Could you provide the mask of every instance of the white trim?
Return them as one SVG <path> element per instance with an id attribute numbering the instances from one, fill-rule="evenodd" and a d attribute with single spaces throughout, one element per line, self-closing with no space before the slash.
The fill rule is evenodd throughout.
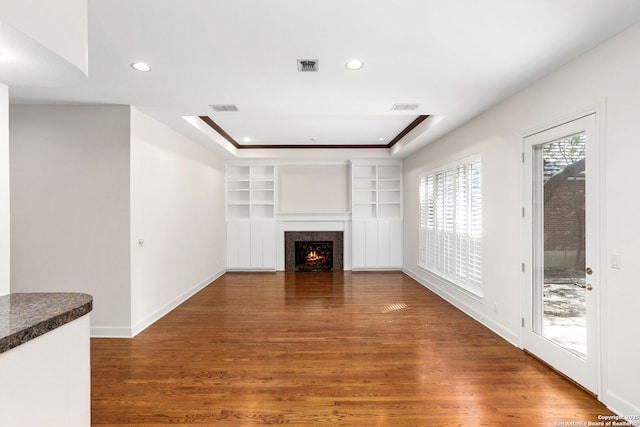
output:
<path id="1" fill-rule="evenodd" d="M 131 327 L 108 327 L 96 326 L 90 328 L 90 334 L 91 338 L 132 338 Z"/>
<path id="2" fill-rule="evenodd" d="M 238 156 L 238 149 L 219 133 L 212 128 L 207 124 L 204 123 L 199 117 L 195 116 L 181 116 L 184 120 L 216 144 L 215 146 L 220 148 L 224 150 L 230 154 L 236 157 Z"/>
<path id="3" fill-rule="evenodd" d="M 593 114 L 598 115 L 602 113 L 606 104 L 606 100 L 604 99 L 584 108 L 576 111 L 573 113 L 568 114 L 559 118 L 551 119 L 528 129 L 521 133 L 521 140 L 524 144 L 524 139 L 528 137 L 547 130 L 552 129 Z"/>
<path id="4" fill-rule="evenodd" d="M 475 300 L 480 303 L 484 303 L 484 296 L 481 289 L 479 293 L 473 292 L 466 288 L 457 284 L 443 276 L 440 275 L 430 270 L 423 265 L 417 264 L 417 266 L 422 272 L 428 276 L 430 276 L 432 280 L 439 282 L 442 286 L 446 286 L 451 288 Z"/>
<path id="5" fill-rule="evenodd" d="M 193 287 L 156 310 L 143 318 L 137 324 L 132 327 L 132 337 L 135 336 L 170 312 L 184 302 L 208 285 L 220 277 L 225 273 L 225 270 L 221 270 L 208 278 L 197 284 Z"/>
<path id="6" fill-rule="evenodd" d="M 610 400 L 605 400 L 607 396 L 616 396 L 617 401 L 622 401 L 615 394 L 608 392 L 608 372 L 605 368 L 608 364 L 608 349 L 607 334 L 608 326 L 607 303 L 607 276 L 608 268 L 607 253 L 608 249 L 606 213 L 607 199 L 606 188 L 606 139 L 607 107 L 606 98 L 592 108 L 596 117 L 596 132 L 599 138 L 599 143 L 596 148 L 597 152 L 599 180 L 597 189 L 598 205 L 598 218 L 596 236 L 600 250 L 600 256 L 598 262 L 600 284 L 598 288 L 598 327 L 597 335 L 599 352 L 598 375 L 598 392 L 599 400 L 608 405 Z M 629 405 L 634 408 L 632 412 L 626 412 L 626 414 L 640 414 L 640 408 Z"/>
<path id="7" fill-rule="evenodd" d="M 530 161 L 526 139 L 541 133 L 593 115 L 595 127 L 594 132 L 598 139 L 593 146 L 595 153 L 595 165 L 590 166 L 597 172 L 597 178 L 594 182 L 596 202 L 595 219 L 595 247 L 599 250 L 593 267 L 598 273 L 599 283 L 595 290 L 596 294 L 596 316 L 598 324 L 595 331 L 597 344 L 596 361 L 597 378 L 594 392 L 603 403 L 608 404 L 605 400 L 607 385 L 606 364 L 607 358 L 606 335 L 606 263 L 605 208 L 606 204 L 605 185 L 605 152 L 606 141 L 605 124 L 606 100 L 604 99 L 596 103 L 560 118 L 548 121 L 527 130 L 521 133 L 521 149 L 527 160 L 521 164 L 521 206 L 526 206 L 529 193 L 527 179 L 527 168 Z M 532 243 L 530 234 L 531 226 L 531 212 L 526 212 L 526 216 L 522 218 L 521 225 L 522 259 L 526 266 L 521 278 L 520 316 L 526 319 L 528 329 L 532 326 L 528 323 L 532 320 L 527 318 L 529 310 L 528 301 L 528 277 L 531 273 L 531 260 L 529 256 Z M 520 330 L 518 347 L 525 349 L 525 328 Z"/>
<path id="8" fill-rule="evenodd" d="M 308 218 L 295 221 L 278 221 L 279 229 L 282 233 L 282 237 L 284 240 L 284 232 L 287 231 L 347 231 L 349 221 L 341 221 L 311 220 Z"/>
<path id="9" fill-rule="evenodd" d="M 422 277 L 409 269 L 403 267 L 402 272 L 406 274 L 426 288 L 433 292 L 441 298 L 489 329 L 514 346 L 518 347 L 518 334 L 506 328 L 499 323 L 487 317 L 482 313 L 456 297 L 454 295 L 445 293 L 437 285 L 426 280 Z"/>
<path id="10" fill-rule="evenodd" d="M 338 212 L 336 213 L 276 213 L 276 221 L 290 221 L 288 222 L 297 221 L 350 221 L 352 216 L 350 212 Z"/>
<path id="11" fill-rule="evenodd" d="M 199 283 L 152 313 L 146 316 L 133 327 L 103 327 L 101 326 L 91 327 L 91 338 L 132 338 L 173 310 L 201 290 L 222 276 L 227 270 L 221 270 L 212 276 Z"/>
<path id="12" fill-rule="evenodd" d="M 607 408 L 618 415 L 622 417 L 632 415 L 636 417 L 640 414 L 640 407 L 636 406 L 614 393 L 610 392 L 605 392 L 605 394 L 600 400 L 606 404 Z M 635 426 L 640 426 L 640 420 L 634 419 L 628 421 Z"/>

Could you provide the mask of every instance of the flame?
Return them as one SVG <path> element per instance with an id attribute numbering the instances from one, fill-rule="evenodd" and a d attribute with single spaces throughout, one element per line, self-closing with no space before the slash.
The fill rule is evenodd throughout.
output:
<path id="1" fill-rule="evenodd" d="M 325 261 L 326 257 L 323 255 L 318 255 L 316 251 L 312 249 L 306 256 L 306 261 L 309 263 L 316 263 L 320 261 Z"/>

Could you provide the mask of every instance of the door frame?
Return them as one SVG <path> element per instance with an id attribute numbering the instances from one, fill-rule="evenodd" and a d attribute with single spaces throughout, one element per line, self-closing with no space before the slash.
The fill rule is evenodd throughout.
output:
<path id="1" fill-rule="evenodd" d="M 521 197 L 522 215 L 521 219 L 522 263 L 520 315 L 521 319 L 521 326 L 519 336 L 519 347 L 525 351 L 525 334 L 531 333 L 533 326 L 530 320 L 531 306 L 531 299 L 527 295 L 529 291 L 529 276 L 531 275 L 533 246 L 532 225 L 532 212 L 526 212 L 524 207 L 528 205 L 526 197 L 532 193 L 528 188 L 527 173 L 525 156 L 532 154 L 527 152 L 527 138 L 576 120 L 592 115 L 594 116 L 596 141 L 590 149 L 593 155 L 589 160 L 589 169 L 596 172 L 592 183 L 595 200 L 593 212 L 595 228 L 593 232 L 596 251 L 593 268 L 598 272 L 598 282 L 594 289 L 595 306 L 596 310 L 595 316 L 596 322 L 594 334 L 596 338 L 596 349 L 595 354 L 590 356 L 595 358 L 596 376 L 595 390 L 591 390 L 602 400 L 603 392 L 606 388 L 605 366 L 607 362 L 606 343 L 606 276 L 607 264 L 606 260 L 605 211 L 606 201 L 604 189 L 605 173 L 605 100 L 594 105 L 567 116 L 537 126 L 522 133 L 520 145 L 522 158 L 521 175 Z"/>

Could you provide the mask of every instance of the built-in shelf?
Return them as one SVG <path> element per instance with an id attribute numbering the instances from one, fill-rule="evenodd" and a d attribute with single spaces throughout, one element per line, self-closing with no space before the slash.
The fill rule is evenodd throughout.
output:
<path id="1" fill-rule="evenodd" d="M 275 236 L 276 224 L 275 219 L 277 194 L 276 175 L 276 165 L 257 162 L 251 162 L 243 163 L 229 162 L 226 166 L 226 217 L 227 221 L 226 240 L 227 270 L 263 270 L 274 271 L 276 266 L 276 241 Z"/>
<path id="2" fill-rule="evenodd" d="M 402 172 L 400 163 L 376 164 L 354 161 L 351 164 L 352 188 L 352 210 L 354 219 L 392 218 L 396 219 L 402 217 L 401 203 L 402 193 Z"/>
<path id="3" fill-rule="evenodd" d="M 227 206 L 226 214 L 227 220 L 252 219 L 274 219 L 275 215 L 275 165 L 227 165 L 226 172 L 226 188 Z"/>
<path id="4" fill-rule="evenodd" d="M 356 161 L 351 161 L 352 207 L 352 266 L 354 270 L 385 269 L 398 269 L 402 267 L 402 170 L 400 161 Z"/>

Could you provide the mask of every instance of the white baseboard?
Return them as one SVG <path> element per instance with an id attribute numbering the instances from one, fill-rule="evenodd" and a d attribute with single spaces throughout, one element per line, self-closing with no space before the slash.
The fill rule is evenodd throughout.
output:
<path id="1" fill-rule="evenodd" d="M 170 312 L 192 296 L 223 275 L 227 270 L 221 270 L 193 287 L 158 309 L 154 312 L 146 316 L 132 328 L 132 337 L 135 336 Z"/>
<path id="2" fill-rule="evenodd" d="M 192 296 L 223 275 L 227 270 L 221 270 L 212 276 L 197 284 L 193 287 L 156 310 L 152 313 L 146 316 L 133 327 L 103 327 L 97 326 L 91 328 L 91 337 L 96 338 L 131 338 L 135 336 L 170 312 Z"/>
<path id="3" fill-rule="evenodd" d="M 93 338 L 130 338 L 132 335 L 132 331 L 130 327 L 106 327 L 96 326 L 90 328 L 90 336 Z"/>
<path id="4" fill-rule="evenodd" d="M 640 419 L 636 419 L 640 414 L 640 407 L 634 405 L 612 392 L 604 392 L 601 401 L 607 406 L 607 408 L 621 417 L 628 416 L 634 416 L 635 418 L 627 420 L 635 426 L 640 426 Z M 615 420 L 616 421 L 621 422 L 625 419 Z"/>
<path id="5" fill-rule="evenodd" d="M 502 325 L 492 319 L 487 318 L 480 312 L 454 296 L 443 292 L 438 287 L 427 281 L 414 272 L 403 267 L 402 271 L 422 285 L 446 301 L 486 327 L 494 332 L 514 346 L 519 347 L 518 343 L 519 339 L 518 334 L 506 328 Z"/>

